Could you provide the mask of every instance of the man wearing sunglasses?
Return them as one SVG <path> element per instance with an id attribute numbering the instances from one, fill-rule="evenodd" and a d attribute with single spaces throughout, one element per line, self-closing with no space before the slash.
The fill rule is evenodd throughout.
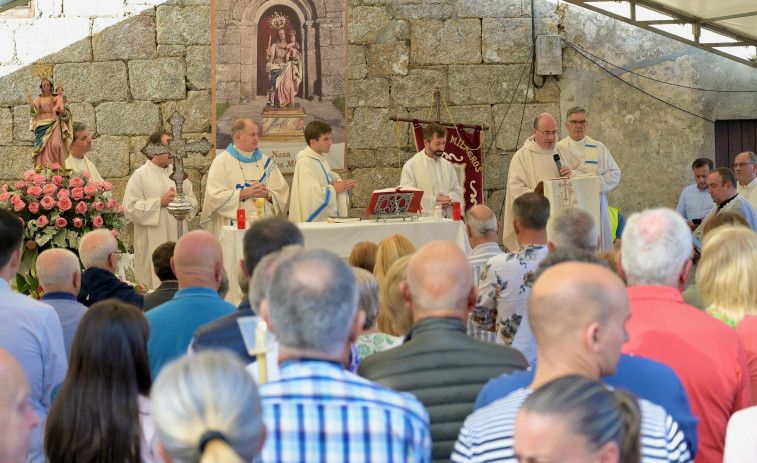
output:
<path id="1" fill-rule="evenodd" d="M 586 110 L 578 106 L 570 108 L 567 112 L 565 125 L 570 135 L 561 140 L 558 144 L 582 160 L 585 164 L 586 171 L 597 175 L 600 180 L 600 250 L 604 251 L 613 247 L 612 227 L 608 203 L 606 195 L 618 186 L 621 176 L 621 171 L 604 144 L 587 136 L 586 131 L 588 124 Z"/>

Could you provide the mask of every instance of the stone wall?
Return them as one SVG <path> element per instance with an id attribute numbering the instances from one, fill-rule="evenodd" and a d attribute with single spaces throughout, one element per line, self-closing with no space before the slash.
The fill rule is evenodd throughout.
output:
<path id="1" fill-rule="evenodd" d="M 187 118 L 184 128 L 184 138 L 191 141 L 211 134 L 210 0 L 138 0 L 86 2 L 79 0 L 37 0 L 37 17 L 30 19 L 0 19 L 0 36 L 5 38 L 0 56 L 0 148 L 4 161 L 0 179 L 3 183 L 20 177 L 32 164 L 33 136 L 29 128 L 29 108 L 24 87 L 37 96 L 40 79 L 34 75 L 35 64 L 51 65 L 53 81 L 63 84 L 74 119 L 87 123 L 93 140 L 93 149 L 88 155 L 95 163 L 101 174 L 115 185 L 115 197 L 121 200 L 129 175 L 147 160 L 139 151 L 145 144 L 148 135 L 159 128 L 170 129 L 165 121 L 176 108 Z M 194 154 L 187 161 L 190 179 L 199 199 L 203 196 L 206 170 L 212 160 Z M 60 52 L 44 53 L 62 42 Z M 131 232 L 124 236 L 130 242 Z"/>

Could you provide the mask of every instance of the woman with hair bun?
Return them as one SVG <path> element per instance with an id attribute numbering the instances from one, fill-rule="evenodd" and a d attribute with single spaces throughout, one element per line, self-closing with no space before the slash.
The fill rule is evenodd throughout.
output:
<path id="1" fill-rule="evenodd" d="M 637 463 L 641 462 L 640 439 L 641 413 L 637 401 L 630 393 L 620 390 L 608 390 L 600 381 L 580 376 L 573 375 L 559 378 L 544 385 L 530 395 L 519 411 L 514 424 L 514 453 L 519 462 L 541 461 L 622 463 Z"/>
<path id="2" fill-rule="evenodd" d="M 239 463 L 252 461 L 261 449 L 265 439 L 265 430 L 262 419 L 262 409 L 257 389 L 244 364 L 230 351 L 210 350 L 179 358 L 162 369 L 152 388 L 153 416 L 158 436 L 157 450 L 166 463 Z"/>

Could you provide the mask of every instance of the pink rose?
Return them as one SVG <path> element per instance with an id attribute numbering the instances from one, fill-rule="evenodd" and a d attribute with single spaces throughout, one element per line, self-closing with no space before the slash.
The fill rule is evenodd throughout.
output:
<path id="1" fill-rule="evenodd" d="M 118 230 L 117 229 L 113 229 L 111 230 L 114 237 L 118 237 L 120 234 Z"/>
<path id="2" fill-rule="evenodd" d="M 83 190 L 87 198 L 89 198 L 97 194 L 98 190 L 90 185 L 85 185 L 87 186 L 84 186 Z"/>
<path id="3" fill-rule="evenodd" d="M 27 189 L 28 194 L 38 198 L 42 195 L 43 191 L 39 186 L 32 186 Z"/>
<path id="4" fill-rule="evenodd" d="M 74 177 L 70 179 L 69 183 L 69 187 L 72 188 L 78 188 L 82 187 L 86 184 L 85 183 L 81 178 L 77 177 Z"/>
<path id="5" fill-rule="evenodd" d="M 83 223 L 81 219 L 77 217 L 73 219 L 73 225 L 75 228 L 79 228 L 81 227 Z"/>
<path id="6" fill-rule="evenodd" d="M 2 192 L 4 193 L 0 194 L 0 202 L 3 202 L 9 200 L 10 196 L 11 195 L 7 192 Z"/>
<path id="7" fill-rule="evenodd" d="M 56 192 L 58 188 L 56 185 L 52 184 L 45 184 L 42 188 L 43 193 L 47 195 L 51 195 Z"/>
<path id="8" fill-rule="evenodd" d="M 102 227 L 103 223 L 103 219 L 102 217 L 98 215 L 93 218 L 93 227 L 98 229 Z"/>
<path id="9" fill-rule="evenodd" d="M 8 185 L 6 184 L 4 184 L 2 188 L 2 189 L 5 194 L 8 190 Z"/>
<path id="10" fill-rule="evenodd" d="M 103 209 L 104 205 L 101 201 L 94 201 L 91 206 L 94 210 L 99 211 L 100 211 Z"/>
<path id="11" fill-rule="evenodd" d="M 53 170 L 58 170 L 62 167 L 60 163 L 53 163 L 50 165 L 50 169 Z"/>
<path id="12" fill-rule="evenodd" d="M 18 189 L 22 189 L 26 188 L 26 182 L 22 181 L 24 180 L 18 180 L 14 185 L 15 188 Z"/>
<path id="13" fill-rule="evenodd" d="M 88 208 L 86 203 L 82 201 L 80 201 L 76 206 L 75 212 L 78 214 L 83 215 L 86 213 Z"/>
<path id="14" fill-rule="evenodd" d="M 58 217 L 55 221 L 55 226 L 59 228 L 63 228 L 66 227 L 67 223 L 66 219 L 62 217 Z"/>
<path id="15" fill-rule="evenodd" d="M 11 204 L 15 204 L 16 202 L 21 200 L 21 199 L 20 195 L 16 194 L 17 195 L 13 195 L 10 200 Z"/>
<path id="16" fill-rule="evenodd" d="M 31 182 L 36 185 L 42 185 L 46 183 L 47 182 L 47 178 L 43 175 L 37 174 L 32 177 Z"/>
<path id="17" fill-rule="evenodd" d="M 62 198 L 58 201 L 58 206 L 60 210 L 65 212 L 66 211 L 70 210 L 72 206 L 72 202 L 69 198 L 66 197 Z"/>
<path id="18" fill-rule="evenodd" d="M 44 215 L 42 215 L 37 218 L 37 223 L 40 228 L 42 228 L 49 224 L 49 219 Z"/>
<path id="19" fill-rule="evenodd" d="M 71 191 L 71 196 L 72 196 L 74 200 L 79 200 L 83 198 L 84 196 L 84 192 L 82 188 L 78 187 L 77 188 L 73 188 Z"/>
<path id="20" fill-rule="evenodd" d="M 14 205 L 14 209 L 16 212 L 20 212 L 22 210 L 26 207 L 26 202 L 25 204 L 22 200 L 18 200 Z"/>
<path id="21" fill-rule="evenodd" d="M 87 184 L 90 186 L 98 190 L 104 189 L 103 188 L 102 182 L 92 181 L 91 181 Z"/>
<path id="22" fill-rule="evenodd" d="M 34 169 L 28 169 L 30 170 L 26 170 L 23 175 L 25 181 L 30 181 L 33 176 L 36 175 L 36 170 Z"/>
<path id="23" fill-rule="evenodd" d="M 106 191 L 111 191 L 113 188 L 113 184 L 109 182 L 105 181 L 102 185 L 103 185 L 103 189 Z"/>
<path id="24" fill-rule="evenodd" d="M 45 210 L 49 210 L 53 208 L 56 204 L 55 200 L 50 196 L 45 196 L 40 200 L 40 204 Z"/>
<path id="25" fill-rule="evenodd" d="M 61 187 L 63 182 L 63 177 L 59 175 L 53 175 L 51 179 L 52 183 L 59 187 Z"/>
<path id="26" fill-rule="evenodd" d="M 81 174 L 88 179 L 92 176 L 88 170 L 81 170 L 80 173 Z"/>
<path id="27" fill-rule="evenodd" d="M 58 191 L 57 195 L 57 199 L 59 200 L 64 198 L 68 198 L 70 193 L 69 194 L 69 190 L 66 189 L 62 189 Z"/>
<path id="28" fill-rule="evenodd" d="M 40 207 L 39 203 L 35 202 L 33 202 L 29 204 L 28 208 L 31 213 L 36 214 L 39 212 L 39 207 Z"/>
<path id="29" fill-rule="evenodd" d="M 106 203 L 106 207 L 111 210 L 116 208 L 117 204 L 115 200 L 113 199 L 108 199 Z"/>
<path id="30" fill-rule="evenodd" d="M 122 214 L 124 213 L 124 207 L 123 205 L 119 205 L 118 208 L 118 212 Z"/>

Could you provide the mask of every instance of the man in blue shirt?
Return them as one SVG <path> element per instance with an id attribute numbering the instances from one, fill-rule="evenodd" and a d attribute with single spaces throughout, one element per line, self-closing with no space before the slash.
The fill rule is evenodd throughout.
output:
<path id="1" fill-rule="evenodd" d="M 152 377 L 156 378 L 160 370 L 165 364 L 186 353 L 195 331 L 198 327 L 235 311 L 235 306 L 222 300 L 217 291 L 223 277 L 222 249 L 218 240 L 208 232 L 196 230 L 182 236 L 176 244 L 171 262 L 171 266 L 177 278 L 179 289 L 172 299 L 145 313 L 150 329 L 150 335 L 148 339 L 148 354 Z"/>
<path id="2" fill-rule="evenodd" d="M 693 232 L 701 222 L 702 219 L 708 214 L 715 204 L 710 196 L 707 181 L 710 171 L 714 168 L 712 160 L 705 158 L 699 158 L 693 162 L 692 167 L 696 183 L 688 186 L 683 189 L 676 208 L 676 212 L 682 216 L 687 222 Z"/>
<path id="3" fill-rule="evenodd" d="M 357 295 L 353 271 L 343 260 L 328 251 L 319 250 L 302 253 L 280 264 L 275 271 L 260 307 L 262 316 L 276 334 L 279 346 L 280 379 L 263 385 L 259 388 L 268 435 L 260 456 L 260 462 L 294 461 L 303 463 L 327 461 L 378 462 L 394 461 L 411 462 L 431 462 L 431 444 L 428 413 L 420 402 L 411 395 L 391 390 L 346 371 L 344 367 L 350 355 L 350 345 L 362 331 L 365 313 L 357 310 Z"/>

